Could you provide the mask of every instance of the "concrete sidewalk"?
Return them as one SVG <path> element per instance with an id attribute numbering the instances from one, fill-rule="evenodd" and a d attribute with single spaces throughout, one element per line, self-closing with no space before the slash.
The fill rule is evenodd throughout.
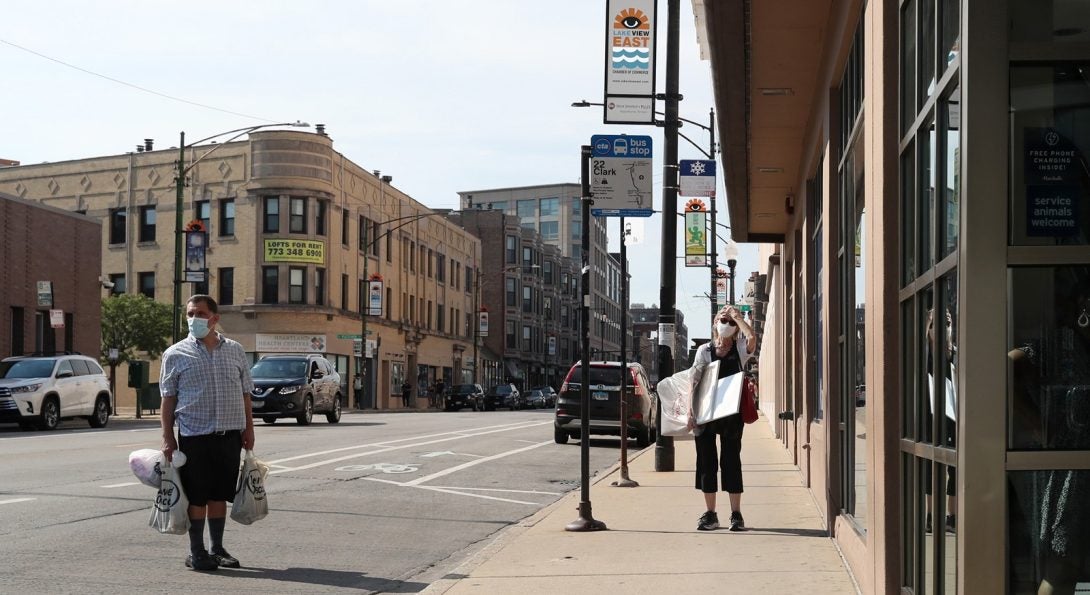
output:
<path id="1" fill-rule="evenodd" d="M 436 594 L 497 593 L 525 595 L 551 593 L 602 595 L 615 592 L 659 594 L 760 593 L 846 594 L 859 592 L 831 539 L 827 537 L 815 504 L 799 475 L 764 417 L 745 428 L 742 454 L 746 491 L 741 504 L 748 531 L 730 532 L 723 528 L 713 532 L 696 531 L 697 520 L 704 511 L 703 498 L 694 488 L 695 449 L 691 440 L 675 440 L 675 472 L 654 472 L 654 447 L 630 454 L 629 475 L 640 487 L 620 488 L 609 485 L 621 475 L 616 467 L 593 482 L 590 495 L 594 518 L 607 524 L 608 531 L 581 533 L 565 532 L 565 525 L 578 517 L 579 489 L 505 531 L 449 575 L 432 583 L 424 592 Z M 725 493 L 720 493 L 717 507 L 724 526 L 731 510 Z"/>

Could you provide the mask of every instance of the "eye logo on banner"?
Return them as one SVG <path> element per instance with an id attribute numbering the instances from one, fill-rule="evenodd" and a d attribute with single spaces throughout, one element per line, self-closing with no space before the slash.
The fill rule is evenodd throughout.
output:
<path id="1" fill-rule="evenodd" d="M 650 49 L 648 45 L 650 38 L 650 27 L 648 18 L 639 8 L 626 8 L 615 16 L 613 30 L 612 67 L 618 69 L 629 69 L 648 70 L 650 66 Z"/>
<path id="2" fill-rule="evenodd" d="M 685 214 L 685 266 L 708 266 L 707 257 L 708 253 L 707 232 L 707 214 L 706 207 L 703 201 L 694 198 L 686 203 Z"/>

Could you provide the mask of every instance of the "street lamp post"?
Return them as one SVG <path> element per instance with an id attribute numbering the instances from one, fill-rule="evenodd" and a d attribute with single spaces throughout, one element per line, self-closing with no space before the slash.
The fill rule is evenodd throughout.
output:
<path id="1" fill-rule="evenodd" d="M 221 147 L 244 135 L 263 128 L 282 126 L 301 127 L 310 127 L 308 123 L 297 121 L 290 123 L 265 124 L 241 128 L 219 133 L 186 145 L 184 131 L 180 132 L 179 151 L 175 180 L 176 204 L 173 287 L 172 328 L 172 342 L 176 344 L 181 338 L 180 326 L 182 305 L 183 263 L 182 239 L 183 235 L 184 189 L 186 185 L 186 174 L 207 157 Z M 185 162 L 185 150 L 210 140 L 231 134 L 235 134 L 231 138 L 215 146 L 200 156 L 187 166 Z"/>
<path id="2" fill-rule="evenodd" d="M 363 272 L 362 279 L 365 283 L 370 281 L 368 272 L 369 258 L 369 253 L 374 245 L 381 239 L 403 227 L 420 219 L 432 216 L 441 216 L 442 213 L 432 212 L 428 212 L 393 218 L 376 224 L 380 226 L 398 222 L 401 223 L 369 239 L 363 249 Z M 363 361 L 370 359 L 366 357 L 367 325 L 368 316 L 371 316 L 370 303 L 360 303 L 361 324 L 360 353 L 360 376 L 367 374 Z M 361 392 L 356 407 L 361 409 L 369 380 L 361 383 Z M 388 179 L 381 179 L 382 184 L 388 183 Z M 372 405 L 377 409 L 377 399 Z M 361 296 L 361 301 L 364 301 L 365 296 Z"/>
<path id="3" fill-rule="evenodd" d="M 729 270 L 729 303 L 733 305 L 735 301 L 735 271 L 739 252 L 736 244 L 731 242 L 726 245 L 724 253 L 727 259 L 727 263 Z"/>

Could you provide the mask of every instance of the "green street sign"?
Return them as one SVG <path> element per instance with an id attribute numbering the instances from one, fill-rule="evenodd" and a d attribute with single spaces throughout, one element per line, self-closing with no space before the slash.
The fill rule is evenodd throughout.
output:
<path id="1" fill-rule="evenodd" d="M 337 336 L 338 339 L 349 340 L 358 340 L 362 338 L 362 335 L 358 333 L 353 334 L 351 333 L 339 333 Z M 372 336 L 374 334 L 372 330 L 368 330 L 367 333 L 368 336 Z"/>

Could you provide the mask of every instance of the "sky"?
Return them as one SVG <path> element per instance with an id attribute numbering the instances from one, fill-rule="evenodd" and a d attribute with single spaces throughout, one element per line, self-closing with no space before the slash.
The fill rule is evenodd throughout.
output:
<path id="1" fill-rule="evenodd" d="M 5 81 L 0 122 L 0 157 L 32 164 L 124 153 L 151 137 L 157 150 L 177 145 L 181 130 L 190 141 L 255 124 L 297 121 L 325 124 L 336 150 L 365 169 L 393 176 L 393 185 L 431 208 L 458 208 L 458 191 L 579 181 L 579 148 L 595 134 L 644 134 L 654 138 L 654 208 L 661 209 L 663 133 L 659 127 L 602 124 L 601 108 L 572 108 L 572 101 L 602 102 L 605 43 L 605 0 L 552 0 L 546 4 L 507 0 L 191 1 L 182 4 L 123 0 L 14 1 L 6 4 L 0 27 L 0 57 Z M 681 0 L 680 116 L 704 123 L 714 102 L 709 61 L 700 60 L 691 3 Z M 630 263 L 656 263 L 632 268 L 631 303 L 659 303 L 661 214 L 645 220 L 645 242 L 628 248 Z M 676 301 L 694 338 L 710 333 L 709 269 L 687 268 L 679 260 Z M 739 296 L 751 271 L 758 270 L 756 245 L 742 244 L 738 261 L 736 292 Z M 658 88 L 664 92 L 666 1 L 659 0 Z M 681 131 L 705 149 L 709 138 L 705 130 L 686 125 Z M 705 158 L 683 139 L 679 140 L 679 159 Z M 718 220 L 728 225 L 722 178 L 718 182 Z M 619 250 L 617 222 L 609 221 L 610 251 Z M 678 255 L 684 254 L 678 217 Z"/>

